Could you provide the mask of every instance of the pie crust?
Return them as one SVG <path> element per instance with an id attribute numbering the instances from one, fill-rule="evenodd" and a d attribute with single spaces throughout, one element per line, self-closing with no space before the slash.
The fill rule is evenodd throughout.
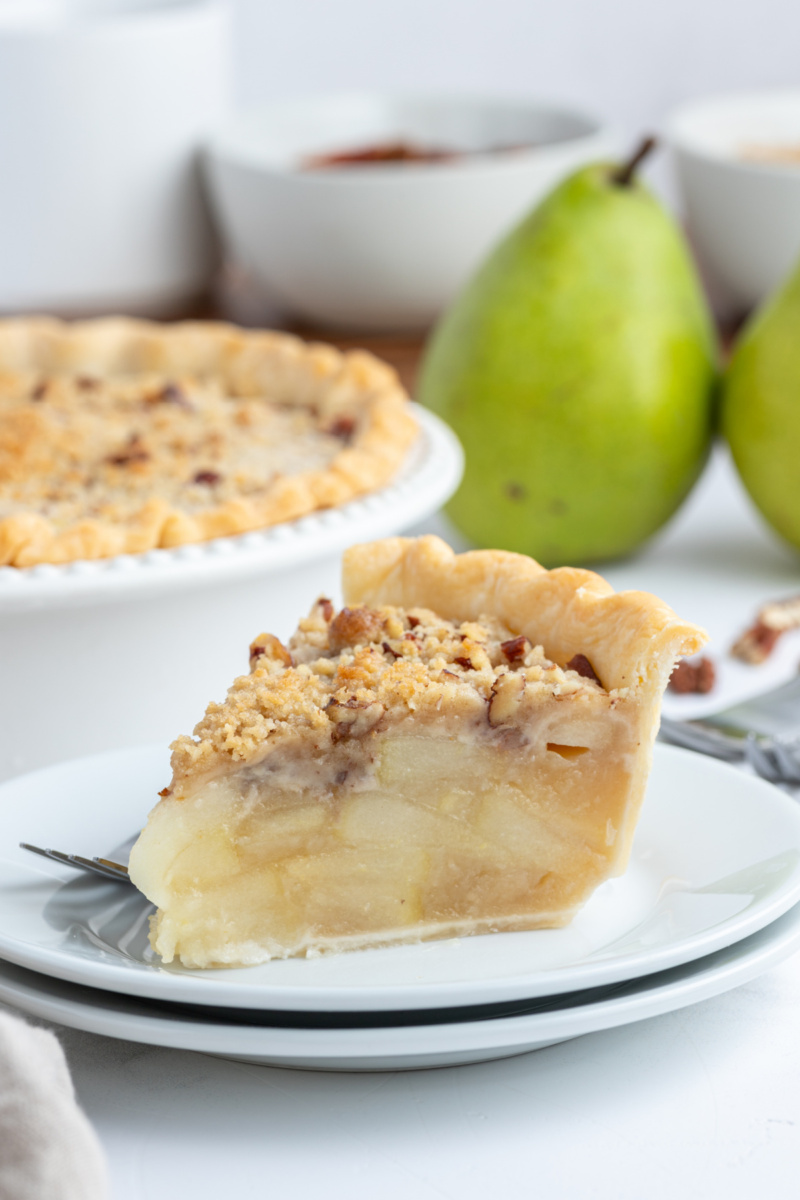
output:
<path id="1" fill-rule="evenodd" d="M 68 324 L 47 317 L 0 321 L 0 564 L 20 567 L 143 552 L 262 528 L 345 502 L 386 484 L 400 467 L 418 431 L 406 395 L 392 369 L 364 351 L 343 352 L 281 333 L 250 331 L 219 323 L 158 324 L 121 317 Z"/>
<path id="2" fill-rule="evenodd" d="M 287 645 L 264 633 L 251 644 L 251 674 L 237 679 L 222 704 L 211 704 L 193 736 L 173 743 L 173 777 L 130 856 L 131 879 L 158 907 L 150 939 L 163 960 L 204 967 L 466 934 L 556 926 L 566 923 L 602 881 L 625 869 L 651 763 L 661 697 L 677 657 L 698 651 L 706 636 L 653 596 L 637 592 L 616 593 L 595 573 L 568 568 L 547 571 L 526 557 L 496 550 L 457 555 L 437 538 L 391 539 L 353 548 L 344 557 L 344 610 L 321 598 Z"/>

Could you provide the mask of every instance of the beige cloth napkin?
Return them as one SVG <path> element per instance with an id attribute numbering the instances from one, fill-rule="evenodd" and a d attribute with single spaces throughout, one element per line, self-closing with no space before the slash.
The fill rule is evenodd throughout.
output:
<path id="1" fill-rule="evenodd" d="M 105 1160 L 96 1135 L 76 1101 L 68 1068 L 62 1049 L 53 1034 L 0 1012 L 0 1200 L 106 1200 L 108 1189 Z"/>

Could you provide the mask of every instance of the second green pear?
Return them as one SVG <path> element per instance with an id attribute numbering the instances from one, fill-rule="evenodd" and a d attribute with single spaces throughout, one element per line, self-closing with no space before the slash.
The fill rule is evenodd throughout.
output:
<path id="1" fill-rule="evenodd" d="M 716 360 L 715 338 L 708 309 L 681 233 L 653 196 L 635 179 L 619 182 L 616 167 L 606 163 L 584 168 L 564 182 L 501 243 L 473 277 L 435 331 L 422 368 L 418 399 L 444 417 L 460 436 L 466 452 L 465 480 L 447 508 L 455 523 L 473 542 L 528 553 L 548 566 L 610 559 L 633 551 L 668 519 L 690 490 L 704 464 L 712 437 Z"/>
<path id="2" fill-rule="evenodd" d="M 774 529 L 796 547 L 800 548 L 800 264 L 784 285 L 756 313 L 746 326 L 736 345 L 725 378 L 722 406 L 722 427 L 741 477 L 754 502 Z"/>

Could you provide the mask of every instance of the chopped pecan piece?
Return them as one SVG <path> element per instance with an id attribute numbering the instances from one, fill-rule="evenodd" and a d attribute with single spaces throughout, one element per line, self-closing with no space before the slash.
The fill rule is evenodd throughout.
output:
<path id="1" fill-rule="evenodd" d="M 377 724 L 384 712 L 383 705 L 376 701 L 369 703 L 359 701 L 354 697 L 350 697 L 345 703 L 334 699 L 330 700 L 325 710 L 334 727 L 332 733 L 333 742 L 337 742 L 347 737 L 362 736 L 367 733 Z"/>
<path id="2" fill-rule="evenodd" d="M 523 661 L 531 646 L 531 644 L 527 637 L 521 635 L 500 644 L 500 648 L 506 659 L 511 665 Z"/>
<path id="3" fill-rule="evenodd" d="M 194 406 L 180 386 L 174 383 L 168 383 L 149 398 L 152 403 L 164 403 L 173 405 L 189 411 L 193 411 Z"/>
<path id="4" fill-rule="evenodd" d="M 669 682 L 669 689 L 678 694 L 706 694 L 710 692 L 715 684 L 716 674 L 714 663 L 709 659 L 704 657 L 693 662 L 686 660 L 680 661 L 673 670 Z"/>
<path id="5" fill-rule="evenodd" d="M 590 679 L 598 683 L 602 688 L 602 684 L 591 663 L 585 655 L 578 653 L 572 657 L 566 665 L 566 669 L 574 671 L 579 675 L 584 678 Z"/>
<path id="6" fill-rule="evenodd" d="M 288 667 L 293 666 L 293 660 L 289 651 L 276 636 L 266 633 L 261 633 L 250 645 L 249 654 L 251 669 L 264 666 L 268 663 L 273 663 L 279 666 Z"/>
<path id="7" fill-rule="evenodd" d="M 329 624 L 333 617 L 335 609 L 331 600 L 326 597 L 320 597 L 317 602 L 324 620 Z"/>
<path id="8" fill-rule="evenodd" d="M 489 724 L 495 727 L 512 723 L 518 714 L 525 687 L 525 677 L 518 673 L 507 673 L 499 676 L 495 681 L 491 690 L 488 709 L 488 718 Z"/>
<path id="9" fill-rule="evenodd" d="M 49 387 L 49 380 L 43 380 L 35 385 L 31 392 L 30 399 L 33 401 L 40 401 L 44 399 Z"/>
<path id="10" fill-rule="evenodd" d="M 329 628 L 329 648 L 335 653 L 346 647 L 378 641 L 383 630 L 383 618 L 373 610 L 363 607 L 353 609 L 345 607 L 332 619 Z"/>
<path id="11" fill-rule="evenodd" d="M 140 435 L 132 434 L 125 449 L 118 454 L 110 456 L 107 461 L 112 465 L 121 466 L 128 466 L 148 461 L 150 457 L 149 452 L 143 446 Z"/>
<path id="12" fill-rule="evenodd" d="M 475 670 L 474 664 L 470 658 L 466 656 L 458 656 L 453 659 L 453 662 L 467 670 Z"/>
<path id="13" fill-rule="evenodd" d="M 411 614 L 407 614 L 407 618 L 409 625 L 412 630 L 418 627 L 421 623 L 421 619 L 418 617 Z"/>
<path id="14" fill-rule="evenodd" d="M 338 438 L 344 441 L 349 441 L 352 437 L 355 430 L 356 423 L 355 418 L 351 416 L 341 415 L 335 419 L 326 431 L 330 435 Z"/>
<path id="15" fill-rule="evenodd" d="M 761 608 L 753 625 L 740 636 L 731 649 L 731 655 L 751 665 L 758 665 L 768 658 L 782 633 L 795 629 L 800 627 L 800 596 L 794 596 L 784 600 L 769 603 Z"/>
<path id="16" fill-rule="evenodd" d="M 387 641 L 382 642 L 382 647 L 383 651 L 391 656 L 396 660 L 402 656 L 398 652 L 394 650 Z"/>
<path id="17" fill-rule="evenodd" d="M 200 485 L 213 486 L 221 482 L 222 477 L 218 472 L 210 470 L 203 470 L 196 473 L 193 478 L 192 483 Z"/>

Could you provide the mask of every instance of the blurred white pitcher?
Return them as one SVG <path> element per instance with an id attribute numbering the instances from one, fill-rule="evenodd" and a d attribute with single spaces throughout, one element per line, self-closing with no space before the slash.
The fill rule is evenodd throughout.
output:
<path id="1" fill-rule="evenodd" d="M 122 309 L 158 316 L 177 311 L 206 290 L 215 266 L 216 247 L 200 183 L 196 151 L 227 113 L 229 60 L 227 4 L 215 0 L 0 0 L 0 312 L 48 310 L 69 315 Z"/>

